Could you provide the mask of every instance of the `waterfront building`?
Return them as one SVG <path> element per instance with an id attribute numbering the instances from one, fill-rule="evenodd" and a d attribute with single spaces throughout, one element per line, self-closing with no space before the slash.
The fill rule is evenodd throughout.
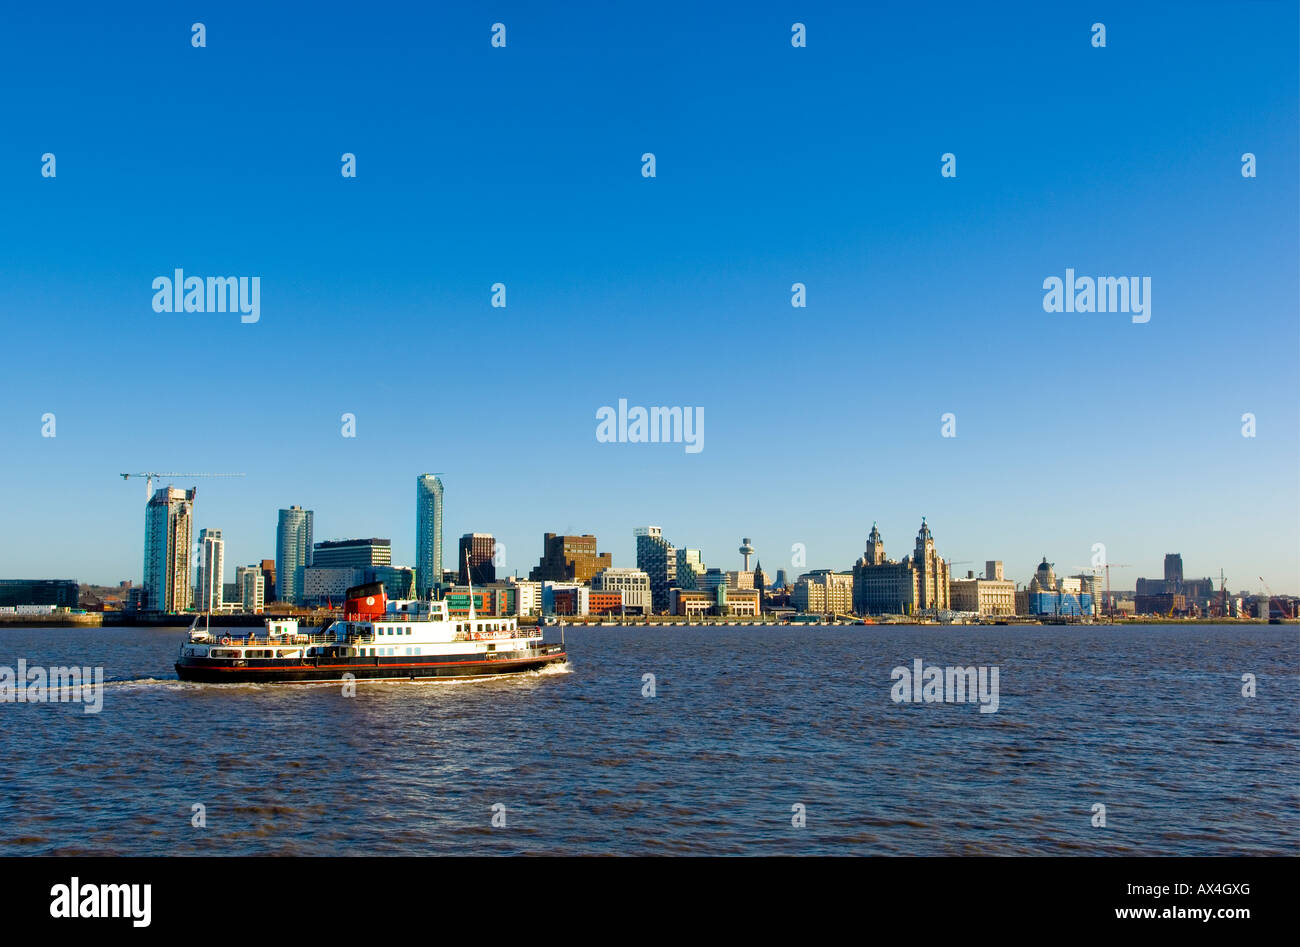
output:
<path id="1" fill-rule="evenodd" d="M 594 576 L 591 583 L 591 593 L 619 593 L 621 597 L 621 605 L 629 614 L 648 614 L 651 609 L 651 592 L 649 575 L 641 569 L 619 568 L 611 568 L 602 570 Z"/>
<path id="2" fill-rule="evenodd" d="M 276 584 L 275 563 L 275 559 L 261 559 L 260 566 L 263 576 L 263 582 L 265 597 L 265 601 L 272 602 L 276 600 L 275 595 Z"/>
<path id="3" fill-rule="evenodd" d="M 636 567 L 647 573 L 650 579 L 652 606 L 653 612 L 663 612 L 669 609 L 669 590 L 677 584 L 677 560 L 675 547 L 663 538 L 661 527 L 655 526 L 634 528 L 637 553 Z"/>
<path id="4" fill-rule="evenodd" d="M 306 510 L 299 506 L 279 510 L 277 529 L 276 575 L 277 579 L 276 596 L 278 601 L 302 605 L 304 590 L 304 570 L 314 564 L 313 528 L 314 511 Z"/>
<path id="5" fill-rule="evenodd" d="M 314 543 L 312 565 L 322 567 L 348 567 L 365 569 L 371 567 L 391 565 L 391 540 L 386 538 L 333 540 Z"/>
<path id="6" fill-rule="evenodd" d="M 141 601 L 143 610 L 171 613 L 185 611 L 192 607 L 191 560 L 191 545 L 193 541 L 193 509 L 197 489 L 184 490 L 168 486 L 157 490 L 147 503 L 144 549 L 143 597 Z"/>
<path id="7" fill-rule="evenodd" d="M 683 589 L 674 587 L 669 590 L 667 611 L 674 615 L 689 617 L 698 617 L 711 614 L 715 606 L 715 596 L 707 592 L 696 589 Z"/>
<path id="8" fill-rule="evenodd" d="M 265 578 L 261 566 L 256 564 L 245 566 L 238 566 L 236 572 L 236 580 L 243 612 L 254 614 L 263 613 L 265 603 Z"/>
<path id="9" fill-rule="evenodd" d="M 568 582 L 588 583 L 596 573 L 613 565 L 611 553 L 597 553 L 597 540 L 594 535 L 584 534 L 579 536 L 544 533 L 544 551 L 538 565 L 531 570 L 529 578 L 535 581 Z"/>
<path id="10" fill-rule="evenodd" d="M 714 595 L 719 587 L 725 588 L 727 584 L 727 574 L 717 567 L 712 567 L 696 577 L 695 589 Z"/>
<path id="11" fill-rule="evenodd" d="M 5 579 L 0 581 L 0 607 L 15 607 L 25 605 L 49 605 L 74 609 L 78 607 L 79 597 L 79 584 L 73 580 L 61 580 L 47 579 L 39 580 Z M 128 595 L 133 589 L 128 588 Z"/>
<path id="12" fill-rule="evenodd" d="M 759 595 L 760 607 L 766 595 L 767 579 L 761 567 L 761 561 L 759 561 L 753 574 L 753 587 L 758 591 Z"/>
<path id="13" fill-rule="evenodd" d="M 458 580 L 460 584 L 486 584 L 496 580 L 494 554 L 495 542 L 492 534 L 484 533 L 468 533 L 461 536 L 458 545 Z M 468 556 L 468 569 L 466 564 Z"/>
<path id="14" fill-rule="evenodd" d="M 1091 594 L 1084 592 L 1082 582 L 1076 577 L 1057 579 L 1054 570 L 1054 564 L 1048 562 L 1044 556 L 1030 581 L 1027 590 L 1027 613 L 1036 616 L 1052 616 L 1075 617 L 1093 613 L 1093 602 Z"/>
<path id="15" fill-rule="evenodd" d="M 542 599 L 543 613 L 547 615 L 586 615 L 588 611 L 590 589 L 585 585 L 574 582 L 562 582 L 546 580 L 542 582 Z"/>
<path id="16" fill-rule="evenodd" d="M 800 576 L 796 581 L 791 593 L 791 605 L 800 612 L 812 614 L 850 614 L 853 610 L 854 574 L 850 572 L 841 573 L 830 570 L 815 570 Z"/>
<path id="17" fill-rule="evenodd" d="M 1083 614 L 1100 615 L 1104 597 L 1104 583 L 1103 579 L 1104 573 L 1081 573 L 1069 578 L 1073 588 L 1076 582 L 1078 592 L 1085 593 L 1089 596 L 1091 603 L 1091 609 L 1084 609 Z"/>
<path id="18" fill-rule="evenodd" d="M 542 614 L 542 582 L 511 576 L 504 581 L 516 589 L 516 616 L 538 616 Z"/>
<path id="19" fill-rule="evenodd" d="M 381 582 L 384 586 L 387 599 L 411 599 L 416 597 L 415 587 L 416 581 L 414 568 L 397 567 L 390 565 L 377 565 L 366 568 L 364 583 Z"/>
<path id="20" fill-rule="evenodd" d="M 312 565 L 299 570 L 302 584 L 299 596 L 293 601 L 297 604 L 313 607 L 340 605 L 346 600 L 346 593 L 349 588 L 363 584 L 366 570 L 350 566 L 336 567 L 324 567 Z"/>
<path id="21" fill-rule="evenodd" d="M 711 590 L 671 588 L 669 592 L 669 606 L 667 611 L 671 614 L 692 617 L 711 615 L 722 617 L 758 617 L 761 613 L 761 601 L 757 589 L 729 589 L 724 582 L 716 585 Z"/>
<path id="22" fill-rule="evenodd" d="M 428 599 L 432 590 L 439 586 L 443 576 L 443 517 L 444 495 L 443 484 L 436 475 L 427 473 L 417 477 L 416 524 L 416 558 L 417 594 L 420 599 Z"/>
<path id="23" fill-rule="evenodd" d="M 676 564 L 676 587 L 684 589 L 699 589 L 699 579 L 708 569 L 702 561 L 700 549 L 679 548 L 675 550 Z"/>
<path id="24" fill-rule="evenodd" d="M 148 610 L 148 596 L 145 588 L 141 585 L 127 590 L 127 595 L 124 604 L 124 611 L 134 614 L 146 611 Z"/>
<path id="25" fill-rule="evenodd" d="M 950 579 L 951 610 L 977 614 L 982 618 L 1011 616 L 1016 614 L 1015 582 L 993 577 L 1001 574 L 1001 562 L 995 571 L 993 561 L 986 564 L 985 577 L 977 577 L 969 570 L 965 578 Z"/>
<path id="26" fill-rule="evenodd" d="M 204 528 L 199 532 L 199 559 L 197 588 L 198 594 L 196 606 L 198 610 L 208 612 L 221 611 L 225 595 L 224 582 L 224 541 L 221 529 Z"/>
<path id="27" fill-rule="evenodd" d="M 1219 595 L 1212 578 L 1185 580 L 1181 554 L 1166 554 L 1164 558 L 1164 574 L 1162 579 L 1137 578 L 1134 597 L 1136 612 L 1140 614 L 1188 614 L 1194 612 L 1208 612 L 1213 603 L 1217 609 Z"/>
<path id="28" fill-rule="evenodd" d="M 866 550 L 853 569 L 853 611 L 858 614 L 933 614 L 951 609 L 949 565 L 937 553 L 931 531 L 923 518 L 912 555 L 894 563 L 886 558 L 882 536 L 874 523 L 868 538 Z"/>
<path id="29" fill-rule="evenodd" d="M 752 588 L 731 588 L 724 586 L 717 590 L 718 597 L 715 607 L 715 613 L 722 616 L 733 617 L 758 617 L 761 613 L 761 600 L 758 591 Z"/>
<path id="30" fill-rule="evenodd" d="M 457 584 L 448 589 L 444 597 L 451 615 L 455 617 L 468 616 L 471 590 L 473 598 L 475 614 L 479 617 L 510 617 L 518 615 L 518 587 L 505 582 L 494 582 L 484 586 L 464 584 Z"/>
<path id="31" fill-rule="evenodd" d="M 591 590 L 588 595 L 588 606 L 587 615 L 620 615 L 624 613 L 624 603 L 622 591 L 606 592 Z"/>

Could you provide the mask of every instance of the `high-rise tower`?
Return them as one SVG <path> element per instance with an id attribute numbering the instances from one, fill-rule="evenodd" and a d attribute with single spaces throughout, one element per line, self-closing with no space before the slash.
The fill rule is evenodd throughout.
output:
<path id="1" fill-rule="evenodd" d="M 742 544 L 739 548 L 739 552 L 743 558 L 743 571 L 749 572 L 749 561 L 754 552 L 754 549 L 749 538 L 742 538 Z"/>
<path id="2" fill-rule="evenodd" d="M 481 586 L 495 581 L 495 540 L 491 533 L 467 533 L 460 538 L 458 546 L 458 581 L 462 584 L 469 582 Z"/>
<path id="3" fill-rule="evenodd" d="M 442 582 L 443 568 L 443 515 L 444 495 L 443 484 L 437 475 L 427 473 L 417 476 L 416 531 L 416 583 L 417 597 L 423 599 L 428 598 L 432 590 Z"/>
<path id="4" fill-rule="evenodd" d="M 669 590 L 676 584 L 677 574 L 676 548 L 663 538 L 661 528 L 656 526 L 635 527 L 637 567 L 649 575 L 652 607 L 655 612 L 662 612 L 668 609 Z"/>
<path id="5" fill-rule="evenodd" d="M 224 561 L 224 541 L 221 529 L 206 528 L 200 531 L 199 540 L 198 600 L 197 608 L 204 612 L 220 611 L 223 605 Z"/>
<path id="6" fill-rule="evenodd" d="M 145 609 L 167 613 L 185 611 L 192 606 L 191 557 L 193 510 L 196 489 L 183 490 L 169 486 L 157 490 L 146 505 L 143 587 L 146 598 Z"/>
<path id="7" fill-rule="evenodd" d="M 288 509 L 280 509 L 277 531 L 276 582 L 276 597 L 278 601 L 301 604 L 303 592 L 303 571 L 313 564 L 313 530 L 314 512 L 298 506 L 293 506 Z"/>

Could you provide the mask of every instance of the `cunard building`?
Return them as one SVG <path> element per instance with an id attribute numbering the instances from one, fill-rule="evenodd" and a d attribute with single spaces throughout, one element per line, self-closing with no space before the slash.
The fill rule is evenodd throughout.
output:
<path id="1" fill-rule="evenodd" d="M 856 614 L 920 614 L 944 611 L 951 609 L 949 564 L 937 555 L 931 531 L 923 518 L 912 556 L 897 562 L 886 559 L 883 540 L 875 524 L 868 538 L 866 551 L 853 568 L 853 607 Z"/>

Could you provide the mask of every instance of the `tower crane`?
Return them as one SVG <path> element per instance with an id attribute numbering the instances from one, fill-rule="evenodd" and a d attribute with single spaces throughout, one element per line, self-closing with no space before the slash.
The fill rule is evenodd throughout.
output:
<path id="1" fill-rule="evenodd" d="M 1269 600 L 1266 609 L 1265 619 L 1270 623 L 1280 623 L 1280 619 L 1275 621 L 1272 617 L 1272 612 L 1273 602 L 1277 600 L 1278 612 L 1282 618 L 1290 617 L 1287 609 L 1280 598 L 1278 598 L 1272 593 L 1271 589 L 1260 575 L 1260 581 L 1264 587 Z"/>
<path id="2" fill-rule="evenodd" d="M 244 477 L 245 473 L 187 473 L 165 472 L 140 472 L 138 473 L 121 473 L 120 475 L 124 480 L 128 480 L 132 477 L 146 478 L 146 501 L 153 496 L 153 482 L 155 478 L 227 478 Z"/>
<path id="3" fill-rule="evenodd" d="M 1081 573 L 1089 573 L 1096 575 L 1104 572 L 1105 578 L 1105 598 L 1108 610 L 1107 614 L 1113 616 L 1114 612 L 1113 601 L 1111 596 L 1110 573 L 1111 566 L 1118 568 L 1132 568 L 1131 564 L 1115 563 L 1107 563 L 1102 567 L 1079 568 Z"/>

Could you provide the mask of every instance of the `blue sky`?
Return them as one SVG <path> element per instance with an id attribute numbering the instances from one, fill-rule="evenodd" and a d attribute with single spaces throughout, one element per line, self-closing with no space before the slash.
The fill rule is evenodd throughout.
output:
<path id="1" fill-rule="evenodd" d="M 276 509 L 296 503 L 316 510 L 317 539 L 391 535 L 397 560 L 413 562 L 415 475 L 440 470 L 447 488 L 446 537 L 487 530 L 506 543 L 508 570 L 526 573 L 540 556 L 542 532 L 595 532 L 620 566 L 634 564 L 633 527 L 652 523 L 717 566 L 737 568 L 739 538 L 750 536 L 766 569 L 790 568 L 791 544 L 806 544 L 809 567 L 849 568 L 877 520 L 891 557 L 909 552 L 922 514 L 957 572 L 997 557 L 1022 582 L 1042 555 L 1071 572 L 1105 542 L 1119 588 L 1181 551 L 1188 575 L 1226 574 L 1230 588 L 1300 591 L 1300 473 L 1297 9 L 1295 3 L 898 5 L 762 4 L 495 4 L 274 8 L 264 5 L 14 8 L 1 35 L 0 306 L 4 322 L 0 575 L 140 581 L 144 491 L 119 471 L 245 471 L 245 480 L 198 480 L 197 524 L 226 530 L 228 567 L 273 555 Z M 1086 276 L 1151 276 L 1152 321 L 1137 326 L 1124 314 L 1044 313 L 1042 281 L 1069 267 Z M 596 410 L 618 402 L 704 407 L 706 448 L 596 442 Z M 180 266 L 188 275 L 261 277 L 261 317 L 153 312 L 151 280 Z M 508 308 L 490 308 L 490 286 L 506 283 Z M 790 47 L 793 22 L 807 24 L 808 48 Z M 794 281 L 807 284 L 808 308 L 790 307 Z M 1241 153 L 1257 155 L 1258 178 L 1241 177 Z M 339 175 L 343 152 L 357 155 L 357 179 Z M 957 178 L 939 176 L 942 153 L 956 154 Z M 194 21 L 207 25 L 207 48 L 189 45 Z M 1107 24 L 1107 48 L 1090 46 L 1094 21 Z M 506 23 L 507 48 L 491 48 L 490 27 Z M 357 415 L 357 438 L 340 436 L 342 413 Z M 656 154 L 657 178 L 640 176 L 642 153 Z M 957 415 L 957 437 L 939 436 L 944 412 Z M 43 413 L 57 415 L 57 437 L 40 437 Z M 43 153 L 56 154 L 57 178 L 40 176 Z M 1243 413 L 1257 415 L 1257 437 L 1241 437 Z"/>

